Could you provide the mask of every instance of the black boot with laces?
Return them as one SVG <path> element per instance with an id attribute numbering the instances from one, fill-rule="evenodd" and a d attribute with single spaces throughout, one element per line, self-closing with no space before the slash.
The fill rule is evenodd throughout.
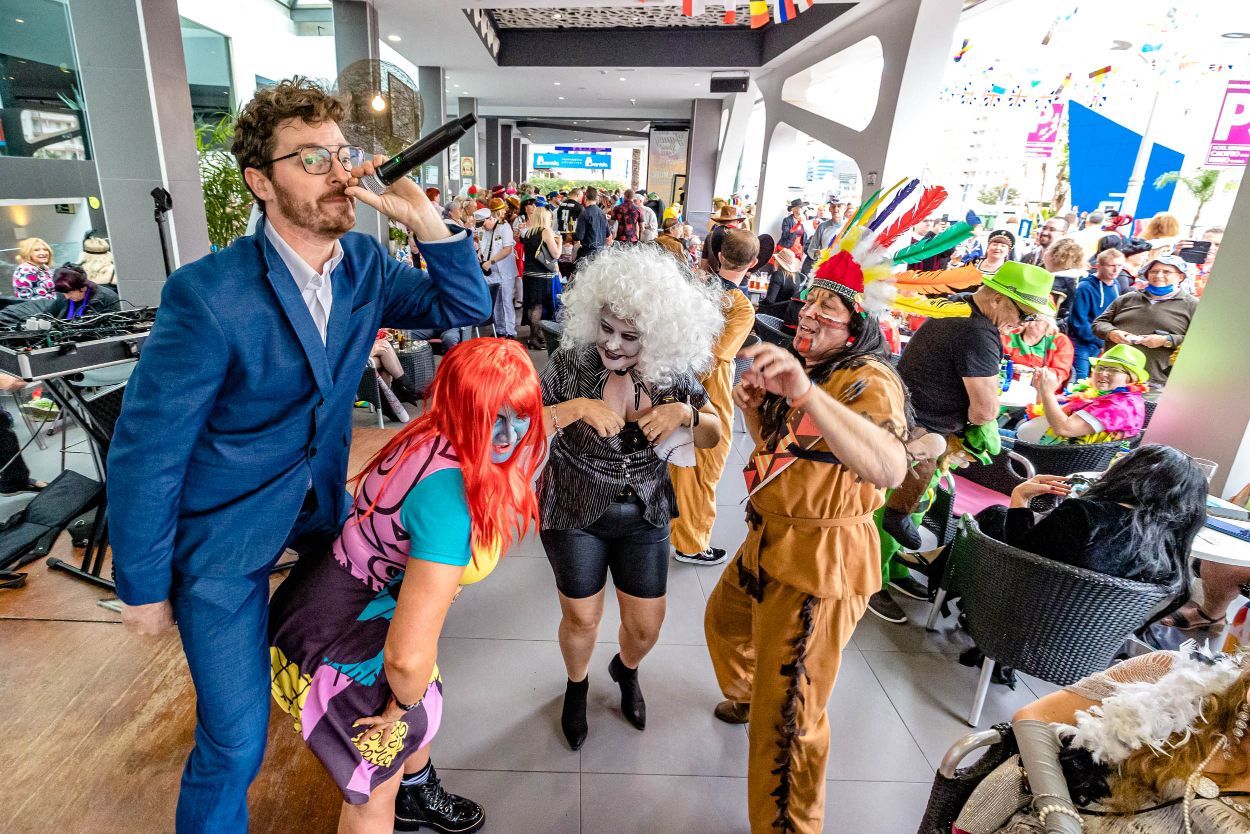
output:
<path id="1" fill-rule="evenodd" d="M 480 805 L 466 798 L 446 792 L 441 785 L 436 772 L 431 764 L 429 781 L 420 785 L 409 786 L 401 785 L 396 801 L 395 827 L 397 831 L 414 831 L 427 829 L 447 834 L 467 834 L 478 831 L 483 825 L 485 820 L 484 810 Z"/>

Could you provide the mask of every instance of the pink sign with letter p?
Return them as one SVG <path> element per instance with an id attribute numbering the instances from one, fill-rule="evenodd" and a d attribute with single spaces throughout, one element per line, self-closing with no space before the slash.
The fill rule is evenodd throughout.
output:
<path id="1" fill-rule="evenodd" d="M 1213 135 L 1206 162 L 1208 166 L 1242 167 L 1250 161 L 1250 81 L 1229 81 Z"/>

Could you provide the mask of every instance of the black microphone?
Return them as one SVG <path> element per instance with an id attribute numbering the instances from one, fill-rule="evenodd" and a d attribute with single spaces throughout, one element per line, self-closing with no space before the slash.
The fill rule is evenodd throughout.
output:
<path id="1" fill-rule="evenodd" d="M 374 174 L 361 177 L 359 185 L 380 196 L 390 184 L 394 183 L 410 171 L 431 159 L 453 144 L 476 124 L 478 118 L 473 114 L 468 114 L 455 120 L 448 122 L 377 167 Z"/>

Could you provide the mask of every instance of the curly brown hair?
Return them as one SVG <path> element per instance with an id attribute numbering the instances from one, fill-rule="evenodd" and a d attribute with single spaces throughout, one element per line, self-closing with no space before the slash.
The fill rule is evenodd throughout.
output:
<path id="1" fill-rule="evenodd" d="M 1051 243 L 1046 251 L 1050 261 L 1052 269 L 1057 272 L 1077 268 L 1083 266 L 1085 262 L 1084 250 L 1078 241 L 1065 237 L 1056 240 Z"/>
<path id="2" fill-rule="evenodd" d="M 317 83 L 305 77 L 295 76 L 273 86 L 260 89 L 240 113 L 236 122 L 231 150 L 243 173 L 248 168 L 254 168 L 268 174 L 272 166 L 276 130 L 283 121 L 290 119 L 300 119 L 309 124 L 318 125 L 326 121 L 340 122 L 344 111 L 342 102 Z M 257 203 L 264 212 L 264 202 L 257 196 Z"/>

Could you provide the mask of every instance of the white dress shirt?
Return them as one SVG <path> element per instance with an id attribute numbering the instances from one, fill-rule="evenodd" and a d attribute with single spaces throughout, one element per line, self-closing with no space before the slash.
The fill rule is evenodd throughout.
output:
<path id="1" fill-rule="evenodd" d="M 333 301 L 333 291 L 331 283 L 331 274 L 343 258 L 343 250 L 338 240 L 334 242 L 332 254 L 319 273 L 291 248 L 289 244 L 276 232 L 271 224 L 266 223 L 263 228 L 267 238 L 272 244 L 291 274 L 316 326 L 324 344 L 326 340 L 327 325 Z"/>

